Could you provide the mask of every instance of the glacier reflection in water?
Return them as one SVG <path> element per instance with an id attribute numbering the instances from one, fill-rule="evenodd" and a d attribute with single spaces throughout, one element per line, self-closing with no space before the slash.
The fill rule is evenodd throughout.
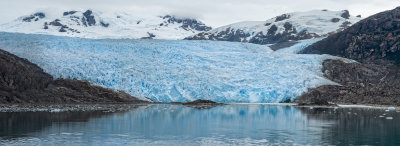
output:
<path id="1" fill-rule="evenodd" d="M 299 144 L 324 145 L 400 145 L 400 138 L 400 113 L 378 109 L 332 108 L 299 108 L 291 106 L 273 105 L 232 105 L 220 106 L 209 109 L 199 109 L 178 105 L 146 105 L 130 111 L 119 113 L 85 112 L 45 113 L 0 113 L 1 121 L 0 142 L 6 145 L 124 145 L 253 145 L 266 145 L 279 144 L 290 145 Z"/>

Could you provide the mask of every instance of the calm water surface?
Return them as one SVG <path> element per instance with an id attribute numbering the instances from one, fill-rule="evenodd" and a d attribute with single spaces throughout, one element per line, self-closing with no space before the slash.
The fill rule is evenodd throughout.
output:
<path id="1" fill-rule="evenodd" d="M 276 105 L 228 105 L 205 109 L 201 109 L 177 105 L 146 105 L 124 112 L 113 112 L 115 113 L 97 111 L 93 112 L 60 112 L 56 113 L 44 112 L 28 112 L 0 113 L 0 145 L 112 145 L 308 145 L 400 145 L 400 113 L 395 111 L 386 111 L 382 109 L 352 108 L 317 108 Z"/>

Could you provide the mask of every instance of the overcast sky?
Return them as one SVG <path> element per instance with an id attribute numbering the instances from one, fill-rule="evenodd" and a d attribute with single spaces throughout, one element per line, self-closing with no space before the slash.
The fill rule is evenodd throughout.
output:
<path id="1" fill-rule="evenodd" d="M 90 8 L 94 10 L 109 11 L 121 10 L 126 11 L 131 11 L 138 15 L 143 14 L 155 14 L 159 15 L 167 13 L 172 14 L 186 16 L 197 17 L 205 23 L 214 27 L 220 26 L 240 21 L 255 20 L 261 21 L 285 13 L 299 11 L 305 11 L 318 9 L 341 10 L 348 9 L 352 15 L 357 15 L 361 14 L 363 17 L 371 15 L 381 11 L 392 9 L 400 5 L 400 0 L 0 0 L 0 23 L 5 23 L 13 20 L 20 16 L 29 14 L 39 9 L 54 8 L 66 10 L 82 10 Z"/>

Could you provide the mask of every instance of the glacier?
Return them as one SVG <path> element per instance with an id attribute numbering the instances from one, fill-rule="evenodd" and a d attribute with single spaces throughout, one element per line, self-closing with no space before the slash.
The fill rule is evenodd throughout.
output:
<path id="1" fill-rule="evenodd" d="M 336 57 L 325 55 L 296 54 L 297 51 L 316 41 L 315 39 L 300 41 L 301 44 L 278 51 L 272 51 L 268 46 L 233 42 L 173 40 L 143 40 L 121 39 L 88 39 L 46 35 L 10 33 L 0 32 L 0 48 L 10 52 L 20 57 L 25 58 L 34 63 L 56 78 L 80 79 L 87 80 L 91 83 L 105 87 L 123 91 L 145 100 L 149 99 L 161 102 L 185 102 L 200 99 L 212 100 L 218 102 L 275 103 L 294 99 L 311 88 L 335 83 L 323 77 L 321 70 L 323 60 Z"/>

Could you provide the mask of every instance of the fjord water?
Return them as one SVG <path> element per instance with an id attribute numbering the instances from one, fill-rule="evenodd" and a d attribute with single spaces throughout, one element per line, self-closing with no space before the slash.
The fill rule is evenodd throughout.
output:
<path id="1" fill-rule="evenodd" d="M 0 113 L 0 144 L 5 145 L 276 145 L 280 144 L 285 145 L 305 144 L 316 145 L 400 145 L 400 113 L 395 111 L 388 111 L 384 109 L 362 108 L 322 108 L 300 107 L 280 105 L 250 104 L 236 104 L 205 108 L 188 107 L 181 105 L 146 105 L 124 112 L 89 112 L 60 112 L 56 113 L 44 112 L 26 112 Z"/>

